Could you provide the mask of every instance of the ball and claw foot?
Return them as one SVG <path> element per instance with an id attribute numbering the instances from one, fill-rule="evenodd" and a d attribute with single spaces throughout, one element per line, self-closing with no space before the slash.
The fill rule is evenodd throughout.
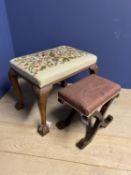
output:
<path id="1" fill-rule="evenodd" d="M 24 108 L 24 104 L 22 103 L 18 102 L 15 104 L 15 108 L 18 110 L 20 110 Z"/>
<path id="2" fill-rule="evenodd" d="M 49 134 L 49 127 L 46 125 L 39 125 L 37 131 L 41 136 L 43 136 L 47 134 L 48 132 Z"/>

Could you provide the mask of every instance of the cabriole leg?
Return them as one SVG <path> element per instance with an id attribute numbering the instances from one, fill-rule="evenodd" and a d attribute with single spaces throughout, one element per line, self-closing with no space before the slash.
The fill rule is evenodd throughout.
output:
<path id="1" fill-rule="evenodd" d="M 52 89 L 52 85 L 47 86 L 42 88 L 35 87 L 34 89 L 37 95 L 38 105 L 41 116 L 41 123 L 38 127 L 38 133 L 42 136 L 46 135 L 49 131 L 49 127 L 47 126 L 46 119 L 46 113 L 47 101 L 49 93 L 51 90 Z"/>
<path id="2" fill-rule="evenodd" d="M 18 75 L 16 71 L 15 71 L 11 68 L 10 67 L 9 74 L 9 78 L 11 82 L 16 95 L 18 100 L 16 104 L 15 103 L 15 108 L 18 110 L 22 109 L 23 107 L 24 109 L 24 102 L 22 93 L 18 80 Z"/>

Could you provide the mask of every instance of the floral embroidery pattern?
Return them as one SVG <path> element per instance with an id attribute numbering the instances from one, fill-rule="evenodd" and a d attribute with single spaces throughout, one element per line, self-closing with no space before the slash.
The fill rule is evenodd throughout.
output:
<path id="1" fill-rule="evenodd" d="M 55 66 L 57 66 L 59 64 L 64 64 L 65 62 L 69 62 L 70 60 L 75 59 L 88 54 L 88 53 L 68 46 L 62 46 L 52 49 L 50 49 L 45 51 L 32 54 L 20 57 L 13 60 L 14 63 L 18 66 L 22 68 L 27 71 L 34 76 L 37 75 L 38 72 L 50 67 Z"/>

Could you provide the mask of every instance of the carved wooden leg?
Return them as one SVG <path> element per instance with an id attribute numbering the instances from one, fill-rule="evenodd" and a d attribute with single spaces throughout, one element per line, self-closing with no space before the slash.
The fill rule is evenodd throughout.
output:
<path id="1" fill-rule="evenodd" d="M 89 117 L 90 118 L 85 117 L 84 116 L 84 121 L 85 119 L 86 118 L 88 119 L 84 122 L 86 123 L 86 132 L 85 137 L 80 140 L 76 145 L 78 148 L 82 149 L 86 147 L 92 140 L 96 133 L 100 127 L 102 120 L 103 116 L 98 112 L 97 111 L 94 115 Z M 95 118 L 95 122 L 96 123 L 92 124 L 92 119 Z"/>
<path id="2" fill-rule="evenodd" d="M 52 88 L 52 85 L 50 85 L 42 88 L 34 87 L 35 93 L 36 91 L 38 101 L 38 105 L 41 116 L 41 123 L 38 127 L 38 133 L 42 136 L 46 135 L 49 131 L 49 128 L 46 123 L 46 107 L 47 103 L 48 95 Z"/>
<path id="3" fill-rule="evenodd" d="M 108 126 L 111 122 L 113 119 L 114 118 L 110 115 L 109 115 L 106 117 L 104 117 L 109 107 L 115 98 L 118 97 L 118 93 L 116 96 L 111 99 L 106 103 L 102 106 L 100 112 L 97 111 L 91 116 L 89 118 L 85 116 L 83 116 L 82 120 L 83 122 L 86 126 L 86 132 L 85 137 L 80 140 L 76 145 L 81 149 L 82 149 L 89 144 L 95 135 L 99 128 L 104 128 Z M 95 118 L 95 121 L 92 125 L 92 118 Z"/>
<path id="4" fill-rule="evenodd" d="M 56 125 L 58 129 L 63 129 L 68 126 L 69 126 L 73 119 L 73 117 L 76 112 L 76 110 L 72 109 L 71 110 L 71 111 L 67 118 L 65 120 L 57 122 Z"/>
<path id="5" fill-rule="evenodd" d="M 105 115 L 109 107 L 113 101 L 116 97 L 115 97 L 109 101 L 102 106 L 100 112 L 102 115 L 103 116 L 103 120 L 100 127 L 104 128 L 108 126 L 111 122 L 113 120 L 113 116 L 109 115 L 108 116 L 104 118 Z"/>
<path id="6" fill-rule="evenodd" d="M 15 104 L 15 108 L 18 110 L 22 109 L 23 107 L 24 109 L 24 102 L 22 93 L 18 80 L 18 76 L 16 72 L 11 68 L 9 71 L 9 78 L 15 91 L 17 98 L 18 98 L 18 102 Z"/>
<path id="7" fill-rule="evenodd" d="M 98 68 L 97 64 L 94 64 L 89 67 L 90 74 L 97 74 L 98 72 Z"/>

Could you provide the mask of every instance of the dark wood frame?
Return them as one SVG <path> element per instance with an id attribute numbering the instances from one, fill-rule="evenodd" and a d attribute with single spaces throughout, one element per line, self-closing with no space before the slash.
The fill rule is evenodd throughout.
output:
<path id="1" fill-rule="evenodd" d="M 95 111 L 92 115 L 88 117 L 84 116 L 82 116 L 82 121 L 83 119 L 85 126 L 86 124 L 86 132 L 84 138 L 83 138 L 75 145 L 79 148 L 82 149 L 86 147 L 92 140 L 95 135 L 100 128 L 105 128 L 112 122 L 113 118 L 113 116 L 111 115 L 107 115 L 105 118 L 105 115 L 110 105 L 117 96 L 118 98 L 118 93 L 117 95 L 104 104 L 101 108 L 100 111 Z M 93 124 L 92 119 L 95 119 L 95 121 Z"/>
<path id="2" fill-rule="evenodd" d="M 82 117 L 81 117 L 83 122 L 86 127 L 86 132 L 84 138 L 83 138 L 76 144 L 78 148 L 82 149 L 88 145 L 92 140 L 96 133 L 97 133 L 98 129 L 107 127 L 111 122 L 113 120 L 113 116 L 109 115 L 108 114 L 105 118 L 105 115 L 109 107 L 115 98 L 119 96 L 119 93 L 118 93 L 109 100 L 103 104 L 100 110 L 101 111 L 97 111 L 97 110 L 93 113 L 91 115 L 87 116 L 82 115 Z M 56 122 L 56 125 L 58 129 L 63 129 L 70 125 L 70 124 L 72 121 L 74 115 L 77 111 L 77 109 L 72 108 L 71 112 L 70 113 L 65 120 Z M 57 100 L 61 103 L 63 103 L 65 102 L 61 99 L 59 99 Z M 95 121 L 93 122 L 91 121 L 95 119 Z"/>
<path id="3" fill-rule="evenodd" d="M 79 148 L 82 149 L 86 147 L 91 141 L 95 135 L 97 133 L 98 129 L 107 127 L 111 122 L 113 120 L 113 116 L 109 115 L 106 118 L 105 115 L 109 107 L 113 101 L 113 100 L 119 96 L 119 93 L 113 96 L 113 97 L 103 104 L 100 110 L 101 111 L 95 111 L 92 115 L 88 116 L 82 116 L 82 120 L 86 126 L 86 132 L 84 138 L 83 138 L 75 145 Z M 71 121 L 72 122 L 74 114 L 77 112 L 77 109 L 72 108 L 71 112 L 70 113 L 65 120 L 61 121 L 59 121 L 56 123 L 56 127 L 59 129 L 63 129 L 70 125 Z M 98 67 L 97 65 L 93 65 L 88 69 L 90 70 L 90 74 L 97 74 L 98 72 Z M 63 100 L 58 98 L 58 100 L 60 103 L 64 103 L 64 101 Z M 94 120 L 95 118 L 95 122 L 93 124 L 92 119 Z"/>

